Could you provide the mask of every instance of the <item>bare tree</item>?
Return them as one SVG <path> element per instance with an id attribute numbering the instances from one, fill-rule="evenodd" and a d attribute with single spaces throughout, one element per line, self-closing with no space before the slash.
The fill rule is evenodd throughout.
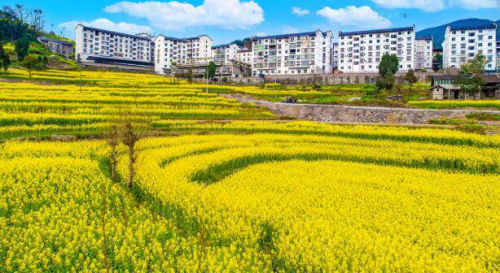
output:
<path id="1" fill-rule="evenodd" d="M 31 24 L 35 30 L 39 32 L 43 30 L 44 21 L 43 20 L 43 11 L 40 9 L 35 9 L 29 13 L 31 18 Z"/>
<path id="2" fill-rule="evenodd" d="M 109 145 L 111 149 L 110 154 L 110 167 L 111 177 L 112 181 L 116 181 L 116 171 L 118 160 L 118 146 L 120 142 L 120 138 L 119 140 L 120 134 L 117 125 L 113 124 L 110 129 L 110 131 L 108 137 L 108 145 Z"/>
<path id="3" fill-rule="evenodd" d="M 22 4 L 16 4 L 15 7 L 15 12 L 17 17 L 23 25 L 25 23 L 27 15 L 27 13 Z"/>
<path id="4" fill-rule="evenodd" d="M 123 137 L 123 141 L 124 145 L 126 145 L 128 149 L 129 159 L 129 175 L 127 185 L 130 189 L 133 185 L 133 183 L 135 172 L 135 163 L 137 159 L 136 150 L 136 145 L 140 138 L 139 134 L 135 132 L 132 123 L 128 123 L 125 125 L 125 129 Z"/>

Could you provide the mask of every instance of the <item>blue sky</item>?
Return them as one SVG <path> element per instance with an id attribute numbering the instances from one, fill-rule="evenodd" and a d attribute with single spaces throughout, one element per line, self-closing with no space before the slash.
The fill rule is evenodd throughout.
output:
<path id="1" fill-rule="evenodd" d="M 364 0 L 354 1 L 332 0 L 253 0 L 198 0 L 160 1 L 155 2 L 149 1 L 88 0 L 84 1 L 52 0 L 27 0 L 19 1 L 3 0 L 1 5 L 13 5 L 20 2 L 27 8 L 41 8 L 44 12 L 47 30 L 53 29 L 59 33 L 65 27 L 67 37 L 74 38 L 74 26 L 80 21 L 92 26 L 133 33 L 146 31 L 156 34 L 163 34 L 176 37 L 189 37 L 204 34 L 210 35 L 216 44 L 229 42 L 236 39 L 257 35 L 268 35 L 294 32 L 311 31 L 316 29 L 331 30 L 335 33 L 340 29 L 346 31 L 390 27 L 400 27 L 416 25 L 417 30 L 440 25 L 459 19 L 478 18 L 496 20 L 500 19 L 500 0 Z"/>

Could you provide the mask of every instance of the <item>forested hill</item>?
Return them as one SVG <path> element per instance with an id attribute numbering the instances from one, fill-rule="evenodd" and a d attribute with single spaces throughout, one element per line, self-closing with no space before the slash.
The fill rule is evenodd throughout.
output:
<path id="1" fill-rule="evenodd" d="M 496 22 L 491 20 L 471 18 L 472 19 L 465 19 L 456 21 L 440 26 L 432 28 L 425 29 L 417 32 L 417 37 L 427 37 L 432 36 L 434 39 L 434 47 L 441 50 L 444 39 L 445 32 L 448 25 L 453 26 L 477 26 L 495 23 L 498 25 L 500 24 L 500 20 L 496 21 Z M 497 31 L 497 40 L 500 40 L 500 27 Z"/>

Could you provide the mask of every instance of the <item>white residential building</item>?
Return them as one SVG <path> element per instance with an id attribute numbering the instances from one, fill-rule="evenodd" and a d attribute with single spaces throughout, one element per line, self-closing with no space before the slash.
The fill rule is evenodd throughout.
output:
<path id="1" fill-rule="evenodd" d="M 431 70 L 433 63 L 433 37 L 420 37 L 416 38 L 415 45 L 415 70 Z"/>
<path id="2" fill-rule="evenodd" d="M 236 60 L 239 62 L 251 65 L 253 61 L 253 51 L 246 48 L 243 48 L 239 50 L 237 54 Z"/>
<path id="3" fill-rule="evenodd" d="M 225 64 L 229 64 L 236 60 L 237 59 L 237 55 L 240 48 L 238 45 L 234 44 L 224 44 L 226 45 L 221 45 L 212 47 L 212 55 L 216 64 L 222 65 Z"/>
<path id="4" fill-rule="evenodd" d="M 132 66 L 153 67 L 154 42 L 152 37 L 146 34 L 132 35 L 110 31 L 88 27 L 79 24 L 76 28 L 75 51 L 75 57 L 78 61 L 78 57 L 83 62 L 87 62 Z"/>
<path id="5" fill-rule="evenodd" d="M 252 39 L 253 45 L 253 52 L 252 73 L 254 76 L 261 75 L 287 75 L 302 74 L 329 73 L 332 71 L 331 56 L 331 50 L 333 35 L 331 31 L 323 32 L 318 30 L 313 32 L 290 34 L 262 37 L 255 37 Z"/>
<path id="6" fill-rule="evenodd" d="M 339 43 L 337 42 L 338 43 L 333 43 L 332 48 L 332 65 L 333 69 L 339 70 Z"/>
<path id="7" fill-rule="evenodd" d="M 497 66 L 496 68 L 497 72 L 500 72 L 500 41 L 497 41 L 496 44 L 496 50 Z"/>
<path id="8" fill-rule="evenodd" d="M 497 58 L 496 53 L 496 30 L 497 26 L 494 23 L 489 25 L 466 27 L 454 27 L 448 26 L 446 30 L 445 37 L 443 44 L 443 67 L 448 68 L 452 67 L 459 68 L 479 54 L 485 56 L 488 62 L 485 66 L 485 70 L 492 71 L 496 69 Z"/>
<path id="9" fill-rule="evenodd" d="M 155 55 L 155 71 L 159 74 L 170 74 L 173 65 L 179 66 L 194 65 L 199 65 L 206 64 L 213 60 L 212 53 L 212 42 L 211 38 L 205 35 L 202 35 L 198 37 L 181 39 L 160 35 L 155 38 L 155 47 L 154 51 Z"/>
<path id="10" fill-rule="evenodd" d="M 373 72 L 378 72 L 380 61 L 385 54 L 395 55 L 399 58 L 400 71 L 406 71 L 414 68 L 415 58 L 414 43 L 415 45 L 415 27 L 409 27 L 405 28 L 399 28 L 375 30 L 352 32 L 339 32 L 339 70 L 343 72 L 353 73 L 360 72 L 368 73 Z"/>

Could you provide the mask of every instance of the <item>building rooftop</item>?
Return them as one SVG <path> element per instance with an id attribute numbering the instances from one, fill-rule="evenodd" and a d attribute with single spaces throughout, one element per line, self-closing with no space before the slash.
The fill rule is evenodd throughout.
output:
<path id="1" fill-rule="evenodd" d="M 438 84 L 440 85 L 436 85 L 442 87 L 447 90 L 460 90 L 460 86 L 459 86 L 452 84 Z"/>
<path id="2" fill-rule="evenodd" d="M 431 36 L 423 36 L 419 37 L 416 37 L 416 40 L 421 40 L 432 41 L 433 39 L 433 37 Z"/>
<path id="3" fill-rule="evenodd" d="M 57 43 L 70 46 L 74 46 L 72 45 L 74 44 L 66 41 L 60 40 L 44 37 L 38 37 L 38 40 L 42 42 L 50 42 Z"/>
<path id="4" fill-rule="evenodd" d="M 234 44 L 232 44 L 232 43 L 230 44 L 224 44 L 213 46 L 212 45 L 212 49 L 223 48 L 228 47 Z"/>
<path id="5" fill-rule="evenodd" d="M 477 30 L 492 29 L 496 29 L 496 24 L 492 23 L 491 24 L 474 26 L 450 26 L 450 30 L 452 31 L 463 30 Z"/>
<path id="6" fill-rule="evenodd" d="M 247 53 L 252 52 L 250 49 L 246 48 L 241 48 L 243 49 L 238 50 L 238 53 Z"/>
<path id="7" fill-rule="evenodd" d="M 432 77 L 433 81 L 453 81 L 458 78 L 469 78 L 474 77 L 471 75 L 436 75 Z M 495 74 L 483 74 L 478 76 L 483 79 L 486 84 L 496 83 L 500 83 L 500 76 Z"/>
<path id="8" fill-rule="evenodd" d="M 403 28 L 392 28 L 386 29 L 368 30 L 364 31 L 346 32 L 339 32 L 339 36 L 344 36 L 361 35 L 372 34 L 383 33 L 394 32 L 409 31 L 413 31 L 414 29 L 414 27 L 405 27 Z"/>
<path id="9" fill-rule="evenodd" d="M 142 36 L 129 34 L 112 31 L 101 29 L 80 25 L 82 26 L 84 30 L 90 30 L 98 32 L 102 32 L 115 35 L 123 36 L 131 38 L 146 40 L 151 40 L 151 38 L 149 37 Z"/>
<path id="10" fill-rule="evenodd" d="M 253 41 L 257 40 L 268 39 L 272 39 L 287 38 L 291 37 L 310 36 L 315 36 L 317 32 L 318 31 L 314 31 L 312 32 L 308 32 L 296 33 L 288 34 L 276 35 L 268 36 L 256 37 L 252 38 Z M 323 34 L 325 34 L 324 32 Z"/>
<path id="11" fill-rule="evenodd" d="M 194 40 L 198 39 L 203 36 L 210 37 L 206 35 L 201 35 L 197 37 L 185 38 L 178 38 L 162 35 L 164 34 L 161 34 L 157 36 L 159 37 L 163 37 L 167 40 L 177 41 L 182 42 Z"/>

